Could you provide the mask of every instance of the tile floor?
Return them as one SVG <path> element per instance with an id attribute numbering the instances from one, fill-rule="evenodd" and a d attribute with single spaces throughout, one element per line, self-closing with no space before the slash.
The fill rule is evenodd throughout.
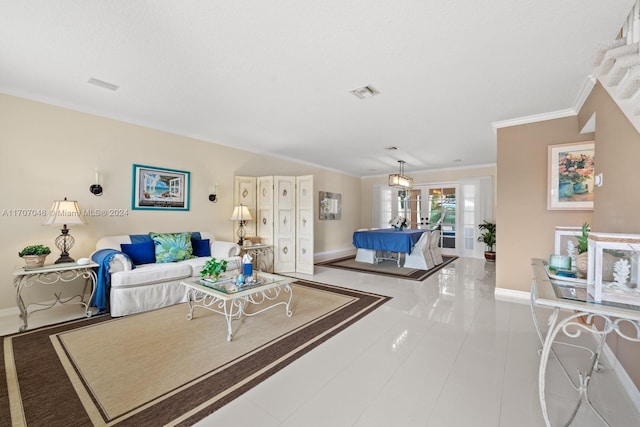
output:
<path id="1" fill-rule="evenodd" d="M 200 422 L 197 426 L 324 427 L 354 426 L 359 427 L 419 426 L 530 427 L 545 426 L 539 407 L 537 379 L 540 344 L 532 322 L 529 304 L 494 299 L 495 275 L 494 265 L 481 260 L 460 258 L 423 282 L 395 279 L 316 266 L 316 275 L 299 277 L 393 296 L 391 301 L 265 381 L 247 393 Z M 639 426 L 640 417 L 605 362 L 603 371 L 592 380 L 591 397 L 612 426 Z M 547 380 L 550 411 L 553 425 L 564 425 L 577 401 L 577 396 L 555 362 L 550 362 Z M 560 345 L 558 351 L 571 373 L 584 363 L 583 353 Z M 572 426 L 604 426 L 584 404 Z M 17 330 L 16 318 L 0 318 L 0 335 Z M 48 312 L 64 313 L 65 306 Z"/>

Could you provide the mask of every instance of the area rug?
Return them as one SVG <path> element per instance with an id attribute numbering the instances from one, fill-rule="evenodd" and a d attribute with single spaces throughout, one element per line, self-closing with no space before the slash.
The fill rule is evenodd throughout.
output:
<path id="1" fill-rule="evenodd" d="M 444 262 L 428 270 L 415 269 L 411 268 L 398 267 L 396 261 L 388 260 L 383 261 L 376 264 L 372 264 L 356 261 L 354 256 L 332 260 L 316 264 L 320 266 L 344 269 L 354 271 L 413 280 L 421 281 L 438 271 L 459 257 L 455 256 L 443 256 Z"/>
<path id="2" fill-rule="evenodd" d="M 0 381 L 0 425 L 28 426 L 110 425 L 127 426 L 192 425 L 253 387 L 386 302 L 390 297 L 318 283 L 298 280 L 293 283 L 292 317 L 286 317 L 284 305 L 233 322 L 233 341 L 226 342 L 226 324 L 223 316 L 197 307 L 191 320 L 187 320 L 188 306 L 183 304 L 121 318 L 106 316 L 64 323 L 4 337 L 0 374 L 6 381 Z"/>

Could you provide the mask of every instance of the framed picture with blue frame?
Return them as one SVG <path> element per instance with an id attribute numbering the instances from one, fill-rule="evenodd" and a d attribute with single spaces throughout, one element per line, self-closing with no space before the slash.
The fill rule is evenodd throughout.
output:
<path id="1" fill-rule="evenodd" d="M 178 170 L 157 167 L 133 164 L 132 189 L 132 209 L 147 210 L 179 210 L 188 211 L 190 204 L 190 172 Z"/>

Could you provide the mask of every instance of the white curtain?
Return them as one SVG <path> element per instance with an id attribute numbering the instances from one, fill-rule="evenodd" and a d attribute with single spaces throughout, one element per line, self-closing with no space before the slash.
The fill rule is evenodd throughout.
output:
<path id="1" fill-rule="evenodd" d="M 462 241 L 459 241 L 460 247 L 460 256 L 467 257 L 484 258 L 485 245 L 477 240 L 480 235 L 480 231 L 478 227 L 484 220 L 494 222 L 493 211 L 493 181 L 491 176 L 468 178 L 460 180 L 459 185 L 460 193 L 458 211 L 459 230 L 461 231 Z"/>

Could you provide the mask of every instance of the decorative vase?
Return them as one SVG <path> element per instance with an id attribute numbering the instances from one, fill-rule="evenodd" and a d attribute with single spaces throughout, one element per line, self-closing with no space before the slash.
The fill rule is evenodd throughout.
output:
<path id="1" fill-rule="evenodd" d="M 23 258 L 26 264 L 26 268 L 39 268 L 43 266 L 47 255 L 25 255 L 21 258 Z"/>
<path id="2" fill-rule="evenodd" d="M 573 185 L 573 193 L 576 194 L 584 194 L 588 192 L 588 189 L 585 183 L 583 182 L 578 182 L 574 184 Z"/>
<path id="3" fill-rule="evenodd" d="M 559 198 L 566 198 L 570 197 L 574 195 L 574 187 L 573 183 L 569 182 L 560 182 L 559 185 Z"/>
<path id="4" fill-rule="evenodd" d="M 485 260 L 489 262 L 495 262 L 496 260 L 496 252 L 490 251 L 485 251 L 484 254 Z"/>
<path id="5" fill-rule="evenodd" d="M 587 276 L 588 264 L 588 251 L 584 251 L 586 252 L 581 253 L 576 256 L 576 269 L 578 276 L 582 278 L 586 278 Z"/>

